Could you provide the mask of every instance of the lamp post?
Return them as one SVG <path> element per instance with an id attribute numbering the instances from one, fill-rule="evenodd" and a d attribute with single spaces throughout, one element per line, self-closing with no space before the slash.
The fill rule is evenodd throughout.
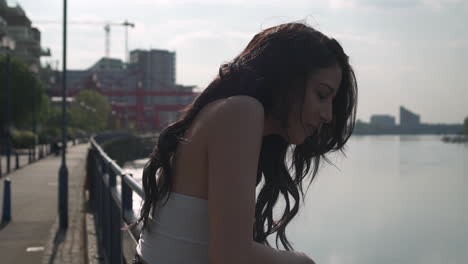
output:
<path id="1" fill-rule="evenodd" d="M 66 122 L 66 69 L 67 71 L 66 64 L 67 34 L 67 0 L 64 0 L 63 3 L 64 4 L 63 9 L 63 55 L 62 90 L 62 157 L 61 166 L 59 170 L 59 219 L 60 229 L 65 230 L 68 228 L 68 170 L 66 164 L 66 148 L 67 150 Z"/>
<path id="2" fill-rule="evenodd" d="M 6 66 L 4 71 L 5 77 L 5 82 L 6 92 L 5 97 L 6 103 L 4 104 L 5 110 L 4 125 L 3 130 L 6 149 L 6 162 L 7 160 L 6 168 L 6 172 L 9 173 L 11 169 L 11 164 L 10 160 L 11 152 L 11 140 L 10 129 L 12 117 L 11 118 L 12 113 L 11 108 L 12 95 L 11 82 L 11 59 L 10 52 L 15 49 L 15 43 L 12 39 L 7 37 L 3 37 L 1 43 L 1 48 L 5 51 L 6 55 Z"/>
<path id="3" fill-rule="evenodd" d="M 37 106 L 36 101 L 38 98 L 38 93 L 39 87 L 38 85 L 39 81 L 38 79 L 39 71 L 35 64 L 30 66 L 30 71 L 32 72 L 34 76 L 32 86 L 32 95 L 31 93 L 32 101 L 31 99 L 32 107 L 32 131 L 34 135 L 34 139 L 33 146 L 31 153 L 31 158 L 30 156 L 31 161 L 35 161 L 36 159 L 36 147 L 37 119 Z"/>
<path id="4" fill-rule="evenodd" d="M 33 149 L 32 154 L 33 158 L 32 159 L 34 162 L 36 158 L 36 142 L 37 124 L 37 117 L 36 102 L 37 94 L 36 94 L 38 89 L 36 81 L 33 84 L 33 93 L 32 97 L 33 97 L 32 103 L 33 111 L 32 130 L 34 135 Z"/>

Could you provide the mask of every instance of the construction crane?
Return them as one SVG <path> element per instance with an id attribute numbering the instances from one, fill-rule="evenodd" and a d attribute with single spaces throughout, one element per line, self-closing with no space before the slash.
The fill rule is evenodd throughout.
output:
<path id="1" fill-rule="evenodd" d="M 134 28 L 135 24 L 127 21 L 126 19 L 125 21 L 121 23 L 112 22 L 108 22 L 80 21 L 72 21 L 68 22 L 68 24 L 72 24 L 93 25 L 104 25 L 105 35 L 105 57 L 108 58 L 110 57 L 110 30 L 111 26 L 124 26 L 125 28 L 125 59 L 127 63 L 129 62 L 128 43 L 128 27 Z M 63 22 L 57 21 L 35 21 L 32 23 L 43 24 L 60 24 Z"/>
<path id="2" fill-rule="evenodd" d="M 129 62 L 128 43 L 128 27 L 134 28 L 136 24 L 127 21 L 126 19 L 123 23 L 106 23 L 104 27 L 105 33 L 106 33 L 105 50 L 105 54 L 108 59 L 110 56 L 110 32 L 111 26 L 124 26 L 125 28 L 125 59 L 128 64 Z"/>

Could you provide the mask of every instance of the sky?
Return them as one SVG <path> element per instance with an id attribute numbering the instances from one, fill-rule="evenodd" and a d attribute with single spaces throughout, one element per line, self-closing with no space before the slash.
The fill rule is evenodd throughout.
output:
<path id="1" fill-rule="evenodd" d="M 129 49 L 165 49 L 176 52 L 176 79 L 178 84 L 198 86 L 197 90 L 203 90 L 215 76 L 221 64 L 227 62 L 240 53 L 255 34 L 266 28 L 287 22 L 302 21 L 336 39 L 344 48 L 356 73 L 359 92 L 357 118 L 367 122 L 372 114 L 391 114 L 399 121 L 399 106 L 402 105 L 421 116 L 421 121 L 425 123 L 462 123 L 468 112 L 468 0 L 291 0 L 287 1 L 265 0 L 97 0 L 68 1 L 68 21 L 97 22 L 97 24 L 69 24 L 68 31 L 67 65 L 69 69 L 86 69 L 105 55 L 105 34 L 102 22 L 122 22 L 126 20 L 135 23 L 135 28 L 129 30 Z M 52 56 L 41 59 L 43 63 L 50 62 L 61 65 L 62 51 L 62 19 L 63 1 L 28 0 L 14 1 L 8 0 L 9 5 L 20 4 L 42 35 L 42 47 L 51 49 Z M 112 26 L 110 56 L 125 59 L 124 28 L 120 26 Z"/>

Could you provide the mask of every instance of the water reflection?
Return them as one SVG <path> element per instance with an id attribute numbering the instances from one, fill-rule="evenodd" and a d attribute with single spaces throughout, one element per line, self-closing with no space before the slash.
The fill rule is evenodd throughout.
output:
<path id="1" fill-rule="evenodd" d="M 440 136 L 404 136 L 361 136 L 351 138 L 346 154 L 348 159 L 336 152 L 328 157 L 338 168 L 328 165 L 323 166 L 310 188 L 298 214 L 288 227 L 287 234 L 295 249 L 309 254 L 318 263 L 362 263 L 414 263 L 429 264 L 452 263 L 467 263 L 468 259 L 468 167 L 468 144 L 446 144 L 440 141 Z M 282 205 L 280 202 L 276 215 L 278 220 Z M 133 174 L 138 180 L 141 175 L 141 171 Z M 274 244 L 275 238 L 270 236 L 269 241 Z M 135 209 L 140 203 L 135 200 Z"/>

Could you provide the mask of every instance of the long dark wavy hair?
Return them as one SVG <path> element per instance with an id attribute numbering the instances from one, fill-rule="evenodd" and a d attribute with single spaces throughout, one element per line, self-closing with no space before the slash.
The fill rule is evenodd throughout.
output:
<path id="1" fill-rule="evenodd" d="M 339 65 L 342 70 L 342 80 L 338 91 L 333 101 L 333 114 L 332 121 L 323 125 L 320 131 L 309 137 L 301 145 L 292 145 L 279 135 L 263 136 L 257 174 L 257 186 L 264 177 L 264 183 L 257 197 L 253 230 L 254 241 L 270 246 L 267 236 L 276 232 L 276 248 L 280 239 L 286 251 L 293 250 L 285 234 L 286 225 L 297 215 L 300 199 L 299 190 L 304 198 L 302 182 L 313 166 L 309 187 L 315 177 L 322 159 L 330 163 L 325 154 L 329 152 L 340 150 L 344 155 L 344 147 L 354 128 L 357 102 L 357 85 L 355 76 L 347 56 L 338 42 L 304 23 L 295 22 L 280 25 L 266 29 L 255 35 L 244 50 L 229 63 L 222 64 L 216 77 L 194 101 L 182 111 L 181 117 L 162 131 L 143 172 L 143 185 L 145 196 L 137 223 L 143 222 L 143 229 L 149 228 L 148 223 L 150 212 L 154 215 L 158 201 L 166 197 L 165 205 L 172 191 L 172 170 L 170 162 L 179 143 L 184 140 L 184 135 L 202 108 L 210 102 L 236 95 L 245 95 L 253 97 L 262 103 L 266 115 L 280 121 L 285 130 L 288 123 L 288 114 L 293 103 L 297 102 L 297 98 L 304 98 L 307 75 L 330 66 Z M 277 220 L 273 219 L 273 209 L 281 193 L 285 201 L 285 208 L 281 218 Z M 157 172 L 164 177 L 163 183 L 155 181 Z M 290 196 L 295 200 L 291 209 Z M 292 152 L 291 156 L 287 155 L 289 147 Z M 288 166 L 287 156 L 291 158 Z"/>

